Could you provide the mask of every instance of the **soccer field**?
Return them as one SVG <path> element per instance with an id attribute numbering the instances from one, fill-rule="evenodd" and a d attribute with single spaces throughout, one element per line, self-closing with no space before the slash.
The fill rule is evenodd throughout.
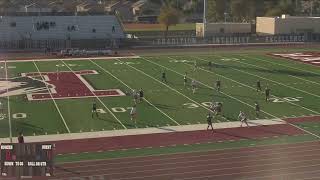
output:
<path id="1" fill-rule="evenodd" d="M 127 58 L 103 60 L 70 60 L 48 61 L 7 62 L 8 76 L 10 80 L 10 105 L 4 92 L 0 100 L 5 108 L 0 119 L 0 137 L 9 137 L 9 122 L 11 122 L 11 130 L 14 137 L 21 131 L 26 135 L 36 135 L 87 132 L 109 130 L 168 126 L 206 123 L 206 116 L 212 101 L 223 103 L 223 116 L 217 116 L 213 122 L 236 121 L 240 110 L 245 112 L 249 119 L 257 119 L 255 114 L 254 103 L 258 102 L 261 107 L 260 119 L 270 119 L 320 115 L 320 67 L 261 54 L 215 54 L 187 56 L 145 56 L 138 58 Z M 137 104 L 137 126 L 130 119 L 130 109 L 134 104 L 132 96 L 128 95 L 134 89 L 139 90 L 141 87 L 144 91 L 145 101 Z M 96 102 L 99 110 L 99 117 L 91 118 L 92 102 Z M 265 102 L 264 88 L 268 85 L 271 90 L 271 98 L 269 102 Z M 199 87 L 194 95 L 191 89 L 191 79 L 197 80 Z M 215 91 L 215 83 L 217 79 L 221 80 L 221 92 Z M 166 72 L 168 82 L 164 84 L 161 80 L 162 71 Z M 263 91 L 256 92 L 256 83 L 260 79 Z M 188 75 L 188 82 L 186 88 L 183 83 L 183 76 L 186 71 Z M 1 68 L 1 76 L 4 81 L 5 68 Z M 197 61 L 198 69 L 194 71 L 194 61 Z M 214 64 L 211 70 L 208 66 L 209 60 Z M 19 84 L 20 90 L 14 87 Z M 10 115 L 9 115 L 6 107 L 9 107 Z M 3 61 L 0 66 L 6 66 Z M 2 86 L 7 86 L 3 82 Z"/>

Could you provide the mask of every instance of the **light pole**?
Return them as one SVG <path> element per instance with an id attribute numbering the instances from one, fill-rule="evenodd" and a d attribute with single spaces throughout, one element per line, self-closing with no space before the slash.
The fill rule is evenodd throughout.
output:
<path id="1" fill-rule="evenodd" d="M 206 30 L 207 22 L 206 18 L 207 8 L 207 0 L 204 0 L 204 5 L 203 20 L 203 36 L 205 39 L 206 35 Z"/>
<path id="2" fill-rule="evenodd" d="M 224 16 L 225 24 L 227 21 L 227 17 L 228 13 L 226 12 L 224 12 Z"/>

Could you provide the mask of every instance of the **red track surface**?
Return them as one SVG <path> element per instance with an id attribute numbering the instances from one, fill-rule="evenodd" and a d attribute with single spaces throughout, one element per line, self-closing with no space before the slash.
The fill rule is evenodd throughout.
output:
<path id="1" fill-rule="evenodd" d="M 60 167 L 70 172 L 66 172 L 61 169 L 56 171 L 56 179 L 68 176 L 87 177 L 91 175 L 96 175 L 97 179 L 123 179 L 157 179 L 161 180 L 170 179 L 238 179 L 276 179 L 301 179 L 309 177 L 320 177 L 320 142 L 305 143 L 289 145 L 268 146 L 253 148 L 248 148 L 221 150 L 206 152 L 190 153 L 171 155 L 153 156 L 140 158 L 128 158 L 109 160 L 65 164 Z"/>
<path id="2" fill-rule="evenodd" d="M 199 152 L 178 154 L 154 156 L 116 159 L 93 161 L 63 164 L 56 167 L 55 177 L 51 178 L 57 180 L 65 180 L 69 179 L 78 180 L 89 180 L 133 179 L 137 180 L 148 179 L 156 180 L 179 179 L 199 179 L 230 180 L 236 179 L 255 180 L 274 180 L 319 179 L 320 175 L 320 141 L 315 142 L 308 142 L 296 144 L 284 145 L 278 145 L 219 150 L 207 152 Z"/>
<path id="3" fill-rule="evenodd" d="M 274 125 L 238 128 L 232 128 L 220 129 L 213 131 L 215 132 L 205 130 L 201 131 L 177 132 L 167 133 L 162 133 L 143 135 L 120 136 L 116 137 L 97 138 L 87 139 L 73 140 L 69 140 L 54 142 L 50 142 L 56 144 L 56 148 L 55 152 L 58 154 L 74 153 L 85 152 L 90 152 L 103 150 L 104 151 L 108 150 L 123 149 L 135 148 L 152 147 L 167 146 L 177 144 L 188 144 L 208 142 L 213 142 L 230 140 L 249 139 L 257 139 L 266 137 L 270 137 L 286 135 L 291 135 L 304 134 L 304 132 L 294 127 L 287 124 L 283 124 L 279 125 Z"/>
<path id="4" fill-rule="evenodd" d="M 309 122 L 320 122 L 320 116 L 312 116 L 308 117 L 294 118 L 290 118 L 284 119 L 284 120 L 290 123 L 294 123 Z"/>
<path id="5" fill-rule="evenodd" d="M 238 179 L 253 180 L 262 179 L 268 180 L 273 179 L 284 179 L 288 180 L 301 179 L 319 179 L 320 175 L 320 141 L 314 141 L 295 144 L 283 145 L 276 145 L 218 150 L 206 152 L 198 152 L 164 155 L 104 160 L 59 164 L 55 168 L 55 176 L 49 179 L 62 180 L 82 180 L 143 179 L 161 180 L 172 179 L 212 179 L 217 180 L 224 179 L 229 180 Z M 304 132 L 288 124 L 238 128 L 220 129 L 214 132 L 210 131 L 176 132 L 159 134 L 140 135 L 106 138 L 99 138 L 83 140 L 62 141 L 56 142 L 56 153 L 65 153 L 116 149 L 153 146 L 153 147 L 166 146 L 174 144 L 186 144 L 211 142 L 228 140 L 251 139 L 255 139 L 285 135 L 295 135 L 304 134 Z M 45 178 L 33 178 L 33 180 L 41 180 Z M 6 180 L 14 180 L 9 178 L 3 178 Z"/>

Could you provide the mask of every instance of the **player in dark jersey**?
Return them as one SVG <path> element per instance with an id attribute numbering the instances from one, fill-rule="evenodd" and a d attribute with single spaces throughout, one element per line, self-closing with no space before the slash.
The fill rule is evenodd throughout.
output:
<path id="1" fill-rule="evenodd" d="M 213 124 L 212 123 L 213 117 L 210 112 L 209 114 L 208 112 L 207 119 L 207 124 L 208 122 L 207 130 L 209 130 L 210 125 L 212 130 L 213 130 Z"/>
<path id="2" fill-rule="evenodd" d="M 261 84 L 260 80 L 258 80 L 257 83 L 257 88 L 256 86 L 257 90 L 256 88 L 257 92 L 262 91 Z"/>
<path id="3" fill-rule="evenodd" d="M 218 79 L 216 82 L 216 88 L 219 93 L 221 89 L 221 81 Z"/>
<path id="4" fill-rule="evenodd" d="M 265 93 L 265 98 L 266 102 L 269 101 L 270 96 L 270 92 L 271 90 L 267 87 L 266 86 Z"/>
<path id="5" fill-rule="evenodd" d="M 255 101 L 255 108 L 256 114 L 256 118 L 259 118 L 260 110 L 260 106 L 257 101 L 256 103 Z"/>
<path id="6" fill-rule="evenodd" d="M 216 107 L 218 107 L 216 109 L 217 115 L 222 115 L 222 103 L 220 102 L 218 102 Z"/>
<path id="7" fill-rule="evenodd" d="M 165 72 L 162 72 L 162 82 L 163 82 L 167 83 L 166 74 Z"/>
<path id="8" fill-rule="evenodd" d="M 209 70 L 211 71 L 213 66 L 211 61 L 209 61 L 208 64 Z"/>
<path id="9" fill-rule="evenodd" d="M 93 102 L 92 107 L 92 119 L 95 113 L 96 117 L 98 117 L 97 106 L 96 107 L 96 102 Z"/>
<path id="10" fill-rule="evenodd" d="M 142 89 L 143 88 L 140 88 L 139 93 L 139 101 L 142 102 L 144 97 L 144 93 Z"/>
<path id="11" fill-rule="evenodd" d="M 18 143 L 24 143 L 24 139 L 23 134 L 22 132 L 19 132 L 18 141 Z"/>

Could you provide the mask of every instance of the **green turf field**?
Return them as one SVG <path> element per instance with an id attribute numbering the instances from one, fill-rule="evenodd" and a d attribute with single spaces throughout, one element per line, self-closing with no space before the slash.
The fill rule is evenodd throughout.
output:
<path id="1" fill-rule="evenodd" d="M 25 95 L 10 96 L 10 118 L 12 126 L 12 133 L 15 137 L 19 131 L 23 131 L 25 135 L 37 135 L 76 132 L 82 132 L 132 128 L 138 128 L 206 123 L 206 115 L 211 101 L 223 102 L 223 116 L 216 117 L 215 122 L 236 121 L 240 110 L 245 111 L 249 119 L 256 119 L 253 105 L 256 101 L 260 104 L 262 111 L 259 119 L 264 119 L 320 115 L 320 68 L 287 60 L 282 60 L 262 54 L 223 54 L 164 56 L 145 56 L 138 59 L 126 59 L 79 61 L 23 62 L 8 63 L 8 74 L 10 78 L 17 77 L 20 73 L 39 72 L 56 72 L 59 65 L 59 71 L 66 71 L 95 70 L 98 74 L 82 75 L 85 80 L 95 89 L 101 90 L 110 89 L 119 89 L 125 92 L 129 92 L 133 89 L 143 88 L 146 101 L 137 105 L 138 118 L 136 127 L 130 119 L 130 108 L 134 104 L 132 96 L 110 97 L 95 97 L 87 98 L 28 101 Z M 0 119 L 0 137 L 9 137 L 9 119 L 7 115 L 7 108 Z M 267 104 L 264 99 L 264 93 L 256 92 L 256 80 L 260 80 L 263 90 L 268 83 L 271 90 L 272 98 Z M 91 109 L 93 101 L 97 102 L 98 109 L 102 109 L 99 118 L 91 118 Z M 197 79 L 200 88 L 193 94 L 190 85 L 190 79 Z M 215 83 L 218 78 L 222 83 L 222 92 L 215 91 Z M 161 74 L 164 70 L 166 72 L 168 83 L 161 82 Z M 183 84 L 183 76 L 186 71 L 188 75 L 188 83 L 186 88 Z M 215 65 L 211 71 L 208 67 L 208 61 L 212 61 Z M 1 102 L 7 107 L 7 97 L 2 97 Z M 193 63 L 197 61 L 198 69 L 194 72 Z M 5 77 L 4 68 L 1 68 L 1 76 Z"/>

